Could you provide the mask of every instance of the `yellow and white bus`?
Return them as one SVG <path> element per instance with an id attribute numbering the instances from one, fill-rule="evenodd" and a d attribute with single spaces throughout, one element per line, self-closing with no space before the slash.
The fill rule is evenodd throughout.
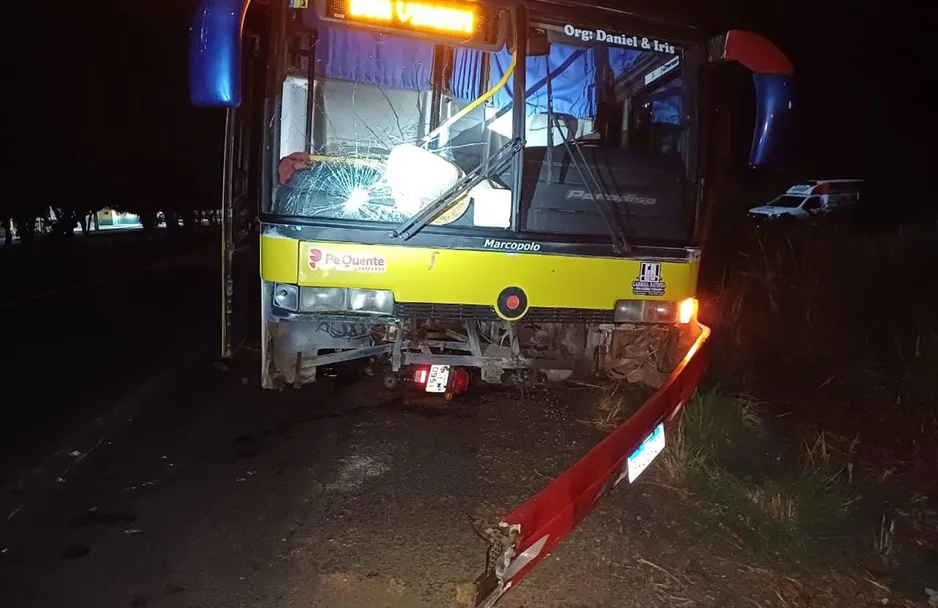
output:
<path id="1" fill-rule="evenodd" d="M 318 366 L 358 358 L 378 358 L 387 362 L 389 375 L 428 365 L 445 384 L 453 367 L 477 368 L 483 381 L 498 382 L 506 370 L 521 368 L 614 373 L 647 380 L 618 353 L 648 327 L 693 325 L 700 250 L 696 247 L 703 183 L 704 126 L 700 100 L 709 64 L 735 59 L 755 70 L 762 119 L 753 150 L 756 162 L 767 154 L 778 115 L 785 112 L 791 66 L 776 48 L 753 33 L 734 31 L 713 41 L 701 40 L 693 27 L 650 19 L 618 9 L 564 2 L 444 2 L 368 0 L 275 1 L 268 3 L 205 1 L 193 30 L 192 94 L 195 104 L 229 107 L 225 184 L 226 262 L 224 351 L 230 353 L 246 334 L 244 312 L 252 282 L 241 274 L 259 245 L 260 325 L 264 387 L 313 381 Z M 657 339 L 673 343 L 673 334 L 659 331 Z"/>
<path id="2" fill-rule="evenodd" d="M 707 82 L 714 64 L 735 61 L 753 71 L 757 109 L 751 163 L 770 164 L 791 106 L 791 63 L 772 43 L 753 33 L 735 30 L 711 39 L 686 22 L 665 20 L 638 4 L 560 0 L 471 1 L 455 0 L 200 0 L 191 31 L 190 87 L 193 104 L 227 109 L 223 212 L 222 352 L 230 356 L 252 333 L 259 338 L 263 387 L 297 386 L 315 380 L 317 367 L 363 358 L 384 367 L 388 384 L 407 376 L 429 392 L 449 394 L 465 390 L 471 376 L 494 384 L 514 369 L 546 370 L 551 378 L 599 373 L 659 387 L 652 398 L 615 432 L 501 523 L 504 533 L 476 590 L 476 605 L 489 605 L 549 552 L 607 490 L 626 478 L 631 481 L 664 446 L 663 428 L 677 417 L 702 375 L 708 329 L 696 321 L 696 297 L 704 208 Z"/>

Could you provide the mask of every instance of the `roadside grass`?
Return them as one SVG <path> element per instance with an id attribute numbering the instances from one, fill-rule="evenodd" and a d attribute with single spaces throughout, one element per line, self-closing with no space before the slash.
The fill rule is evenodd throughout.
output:
<path id="1" fill-rule="evenodd" d="M 718 357 L 721 376 L 734 379 L 740 390 L 754 390 L 763 395 L 818 389 L 850 398 L 875 398 L 880 408 L 893 404 L 915 409 L 932 424 L 938 411 L 938 310 L 935 306 L 938 288 L 927 269 L 938 263 L 934 242 L 938 235 L 938 222 L 876 236 L 854 235 L 835 226 L 781 226 L 766 230 L 748 230 L 737 236 L 738 248 L 710 260 L 702 289 L 701 316 L 714 329 L 713 348 Z"/>
<path id="2" fill-rule="evenodd" d="M 615 380 L 595 387 L 598 391 L 598 396 L 592 403 L 591 414 L 587 420 L 582 420 L 583 423 L 593 427 L 605 433 L 609 433 L 616 428 L 632 415 L 637 409 L 654 391 L 649 387 L 619 380 Z"/>
<path id="3" fill-rule="evenodd" d="M 807 563 L 859 565 L 890 579 L 900 588 L 905 583 L 935 588 L 938 570 L 938 387 L 938 284 L 929 270 L 938 265 L 938 223 L 934 221 L 867 231 L 837 224 L 776 226 L 765 230 L 747 229 L 721 239 L 702 270 L 701 317 L 712 329 L 709 374 L 720 379 L 720 392 L 702 394 L 688 409 L 664 456 L 662 471 L 730 529 L 770 554 Z M 709 427 L 731 424 L 734 449 L 721 449 Z M 755 413 L 763 424 L 746 427 L 740 419 Z M 758 395 L 765 403 L 729 396 L 741 392 Z"/>
<path id="4" fill-rule="evenodd" d="M 846 569 L 859 567 L 886 575 L 896 586 L 919 591 L 933 565 L 914 543 L 898 537 L 897 514 L 910 505 L 873 477 L 860 475 L 854 470 L 852 446 L 845 451 L 832 446 L 822 431 L 796 445 L 780 443 L 759 402 L 747 396 L 735 397 L 712 391 L 697 395 L 687 407 L 679 425 L 670 433 L 668 447 L 661 457 L 660 472 L 671 486 L 683 490 L 705 515 L 714 519 L 718 530 L 727 530 L 758 552 L 778 562 L 810 568 L 827 567 Z"/>

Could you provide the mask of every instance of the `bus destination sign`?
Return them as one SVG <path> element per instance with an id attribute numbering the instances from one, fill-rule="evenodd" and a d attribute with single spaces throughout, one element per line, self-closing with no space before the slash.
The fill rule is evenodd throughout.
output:
<path id="1" fill-rule="evenodd" d="M 406 0 L 347 0 L 347 16 L 356 20 L 360 19 L 417 30 L 445 33 L 470 35 L 474 33 L 476 16 L 474 8 L 467 6 L 453 6 Z"/>
<path id="2" fill-rule="evenodd" d="M 454 42 L 465 42 L 494 50 L 502 45 L 499 14 L 480 5 L 472 3 L 431 0 L 326 0 L 322 17 L 352 25 L 395 33 L 447 40 Z"/>

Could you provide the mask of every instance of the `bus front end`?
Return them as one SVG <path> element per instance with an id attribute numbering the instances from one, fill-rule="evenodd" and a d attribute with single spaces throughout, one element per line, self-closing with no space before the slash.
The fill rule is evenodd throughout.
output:
<path id="1" fill-rule="evenodd" d="M 693 246 L 699 173 L 695 73 L 703 62 L 699 48 L 679 38 L 650 37 L 636 25 L 615 30 L 584 18 L 576 21 L 549 12 L 473 4 L 394 3 L 381 0 L 334 0 L 299 10 L 276 6 L 271 13 L 273 37 L 280 39 L 268 144 L 269 190 L 262 193 L 261 236 L 263 386 L 272 388 L 309 382 L 320 366 L 363 357 L 385 362 L 392 375 L 429 366 L 439 374 L 453 367 L 477 368 L 484 381 L 499 382 L 506 369 L 548 369 L 552 378 L 600 372 L 659 386 L 698 334 L 694 301 L 700 252 Z"/>

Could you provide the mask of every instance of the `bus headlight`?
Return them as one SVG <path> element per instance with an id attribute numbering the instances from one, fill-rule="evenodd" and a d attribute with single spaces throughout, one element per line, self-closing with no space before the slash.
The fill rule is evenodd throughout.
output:
<path id="1" fill-rule="evenodd" d="M 697 310 L 697 301 L 693 297 L 680 302 L 640 300 L 621 300 L 617 301 L 614 314 L 614 322 L 619 323 L 677 323 L 686 324 L 692 321 Z"/>
<path id="2" fill-rule="evenodd" d="M 296 285 L 276 284 L 274 288 L 274 306 L 288 310 L 302 312 L 350 312 L 387 315 L 393 314 L 395 301 L 392 291 L 337 287 L 299 287 L 298 294 Z M 292 292 L 292 301 L 289 296 Z"/>
<path id="3" fill-rule="evenodd" d="M 632 322 L 636 323 L 643 322 L 643 313 L 645 301 L 639 300 L 620 300 L 616 302 L 614 317 L 615 323 L 627 323 Z"/>
<path id="4" fill-rule="evenodd" d="M 355 312 L 361 312 L 392 315 L 394 308 L 394 299 L 392 291 L 378 290 L 354 289 L 348 289 L 348 294 L 349 310 Z"/>
<path id="5" fill-rule="evenodd" d="M 273 303 L 276 307 L 291 311 L 296 311 L 298 306 L 297 286 L 290 284 L 274 284 L 273 289 Z"/>
<path id="6" fill-rule="evenodd" d="M 319 287 L 302 287 L 300 290 L 300 310 L 304 312 L 340 312 L 346 310 L 346 304 L 347 300 L 345 288 Z"/>

